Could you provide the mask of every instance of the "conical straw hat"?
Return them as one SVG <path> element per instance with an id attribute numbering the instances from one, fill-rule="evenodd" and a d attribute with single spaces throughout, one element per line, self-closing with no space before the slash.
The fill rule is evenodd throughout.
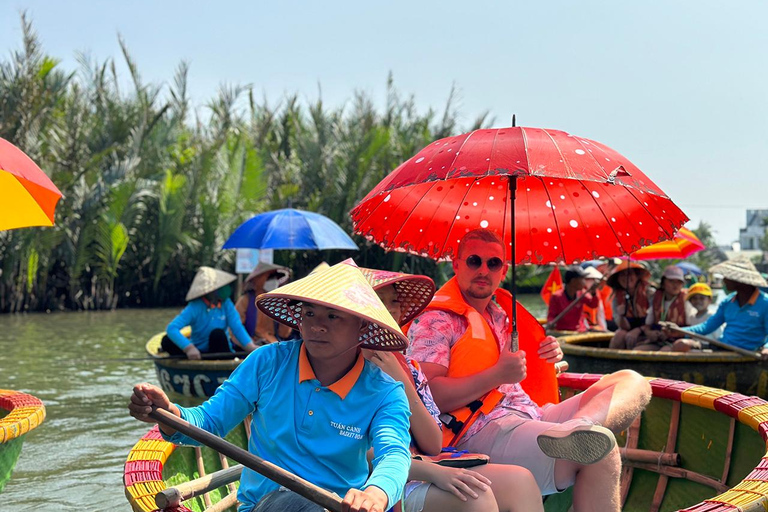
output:
<path id="1" fill-rule="evenodd" d="M 196 299 L 235 281 L 238 278 L 234 275 L 224 271 L 205 266 L 201 266 L 194 278 L 186 297 L 186 301 L 190 301 Z"/>
<path id="2" fill-rule="evenodd" d="M 323 261 L 321 263 L 314 267 L 312 271 L 308 274 L 313 274 L 326 270 L 330 268 L 330 266 L 327 262 Z"/>
<path id="3" fill-rule="evenodd" d="M 650 272 L 642 265 L 636 262 L 632 261 L 623 260 L 620 264 L 615 267 L 607 280 L 607 285 L 612 288 L 615 288 L 620 285 L 619 280 L 619 273 L 625 270 L 632 269 L 639 270 L 639 280 L 646 281 L 650 278 Z"/>
<path id="4" fill-rule="evenodd" d="M 749 259 L 743 257 L 739 257 L 717 264 L 710 268 L 710 272 L 720 274 L 726 279 L 757 287 L 764 287 L 768 286 L 768 282 L 764 279 L 755 266 Z"/>
<path id="5" fill-rule="evenodd" d="M 388 351 L 404 350 L 407 346 L 407 339 L 403 334 L 399 327 L 359 269 L 349 264 L 339 263 L 325 270 L 320 271 L 259 296 L 255 302 L 260 310 L 272 318 L 295 329 L 300 329 L 303 302 L 307 302 L 348 312 L 369 322 L 369 327 L 359 338 L 364 348 Z"/>
<path id="6" fill-rule="evenodd" d="M 390 285 L 394 286 L 401 306 L 401 315 L 398 321 L 399 325 L 405 325 L 420 313 L 430 302 L 436 290 L 433 280 L 426 276 L 358 267 L 375 291 Z"/>
<path id="7" fill-rule="evenodd" d="M 250 274 L 246 277 L 243 292 L 254 289 L 251 280 L 267 272 L 275 271 L 282 275 L 278 279 L 278 283 L 281 284 L 288 280 L 291 274 L 291 270 L 287 267 L 265 262 L 259 262 Z"/>

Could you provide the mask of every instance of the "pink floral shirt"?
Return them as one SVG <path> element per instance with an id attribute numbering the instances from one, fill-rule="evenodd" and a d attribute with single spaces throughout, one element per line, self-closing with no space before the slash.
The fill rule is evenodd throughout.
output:
<path id="1" fill-rule="evenodd" d="M 434 310 L 422 314 L 414 321 L 408 332 L 409 342 L 408 355 L 422 363 L 434 363 L 445 367 L 449 366 L 451 349 L 468 328 L 463 316 L 448 311 Z M 490 422 L 496 419 L 513 414 L 527 418 L 540 419 L 542 412 L 522 388 L 519 383 L 501 385 L 498 389 L 504 396 L 500 403 L 487 415 L 480 413 L 479 417 L 472 425 L 462 439 L 466 441 Z M 503 340 L 505 344 L 509 335 L 507 329 L 509 320 L 503 309 L 491 300 L 487 310 L 491 319 L 491 326 L 498 340 Z"/>

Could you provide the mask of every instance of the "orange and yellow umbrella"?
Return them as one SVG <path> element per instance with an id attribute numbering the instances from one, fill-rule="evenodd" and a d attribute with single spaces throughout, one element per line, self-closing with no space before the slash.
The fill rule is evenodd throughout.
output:
<path id="1" fill-rule="evenodd" d="M 630 259 L 635 260 L 674 259 L 683 259 L 706 248 L 705 246 L 694 233 L 685 227 L 681 227 L 672 239 L 657 243 L 643 248 L 631 254 Z"/>
<path id="2" fill-rule="evenodd" d="M 14 145 L 0 137 L 0 230 L 5 230 L 33 226 L 52 226 L 54 222 L 54 214 L 55 208 L 62 194 L 48 177 L 30 158 Z"/>

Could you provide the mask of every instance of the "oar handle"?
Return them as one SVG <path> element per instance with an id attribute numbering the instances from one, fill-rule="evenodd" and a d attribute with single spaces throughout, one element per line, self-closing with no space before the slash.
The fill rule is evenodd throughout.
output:
<path id="1" fill-rule="evenodd" d="M 736 352 L 740 354 L 760 360 L 763 358 L 758 353 L 722 342 L 709 337 L 687 331 L 681 328 L 675 324 L 670 322 L 658 322 L 662 327 L 672 332 L 684 335 L 697 340 L 709 343 L 720 348 Z"/>
<path id="2" fill-rule="evenodd" d="M 154 408 L 148 416 L 158 422 L 178 431 L 187 436 L 215 450 L 294 492 L 333 512 L 341 512 L 341 498 L 281 468 L 198 427 L 192 425 L 186 421 L 163 409 Z"/>

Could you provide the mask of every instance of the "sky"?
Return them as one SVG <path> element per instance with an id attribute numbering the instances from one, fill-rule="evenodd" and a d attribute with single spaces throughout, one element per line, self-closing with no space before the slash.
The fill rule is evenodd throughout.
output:
<path id="1" fill-rule="evenodd" d="M 180 60 L 190 62 L 189 88 L 193 102 L 203 108 L 222 84 L 250 84 L 273 104 L 291 92 L 310 102 L 321 94 L 326 105 L 341 106 L 357 91 L 366 91 L 383 107 L 387 76 L 391 71 L 400 94 L 413 95 L 420 110 L 443 108 L 453 83 L 457 87 L 463 123 L 467 128 L 478 115 L 488 110 L 498 126 L 507 126 L 515 113 L 518 125 L 558 129 L 604 143 L 628 157 L 686 212 L 694 229 L 702 219 L 713 226 L 718 244 L 731 244 L 745 224 L 746 209 L 768 208 L 768 163 L 765 158 L 768 135 L 768 29 L 768 2 L 746 0 L 735 2 L 692 0 L 628 2 L 604 1 L 400 1 L 294 1 L 290 2 L 139 0 L 129 2 L 0 0 L 0 48 L 4 59 L 21 44 L 19 13 L 25 9 L 42 41 L 45 52 L 59 59 L 64 70 L 76 70 L 79 51 L 99 62 L 112 57 L 122 65 L 117 34 L 124 38 L 145 82 L 169 83 Z"/>

